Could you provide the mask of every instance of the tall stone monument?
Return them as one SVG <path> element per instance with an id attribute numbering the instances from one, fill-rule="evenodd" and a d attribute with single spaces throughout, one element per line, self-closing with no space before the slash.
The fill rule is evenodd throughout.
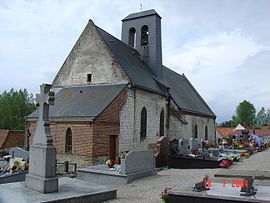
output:
<path id="1" fill-rule="evenodd" d="M 40 86 L 41 90 L 39 100 L 39 118 L 38 120 L 34 138 L 32 145 L 30 147 L 29 172 L 26 176 L 25 185 L 29 188 L 38 191 L 42 193 L 49 193 L 58 191 L 58 179 L 56 176 L 56 150 L 52 143 L 53 140 L 50 132 L 49 115 L 49 105 L 54 105 L 54 99 L 55 101 L 54 92 L 50 92 L 51 85 L 47 84 L 43 84 Z"/>

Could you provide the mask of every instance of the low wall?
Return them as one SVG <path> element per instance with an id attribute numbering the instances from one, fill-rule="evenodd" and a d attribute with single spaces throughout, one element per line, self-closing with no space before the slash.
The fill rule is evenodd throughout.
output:
<path id="1" fill-rule="evenodd" d="M 25 181 L 25 174 L 26 176 L 27 172 L 22 172 L 24 173 L 17 174 L 13 174 L 2 177 L 0 177 L 0 184 L 10 183 L 15 182 L 20 182 Z"/>

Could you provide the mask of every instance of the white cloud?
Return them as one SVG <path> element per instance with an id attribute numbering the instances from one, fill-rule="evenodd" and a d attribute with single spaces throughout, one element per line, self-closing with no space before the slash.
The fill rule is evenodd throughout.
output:
<path id="1" fill-rule="evenodd" d="M 241 29 L 236 29 L 235 31 L 229 32 L 214 33 L 214 35 L 201 36 L 200 38 L 192 39 L 181 47 L 170 47 L 170 50 L 167 50 L 165 60 L 167 63 L 168 67 L 172 67 L 179 72 L 185 73 L 192 83 L 203 96 L 205 100 L 212 104 L 214 110 L 220 118 L 218 120 L 231 117 L 235 109 L 236 105 L 232 105 L 240 102 L 244 99 L 249 99 L 258 102 L 256 98 L 253 98 L 255 89 L 261 88 L 265 93 L 268 90 L 263 87 L 258 83 L 249 81 L 248 76 L 243 72 L 238 71 L 240 67 L 248 66 L 247 59 L 251 58 L 257 54 L 262 50 L 270 50 L 270 46 L 267 46 L 256 41 L 251 37 L 243 34 Z M 267 61 L 260 61 L 262 66 Z M 254 72 L 254 75 L 261 75 L 259 73 Z M 263 97 L 269 97 L 266 95 L 260 95 Z M 267 69 L 265 74 L 270 73 Z M 261 64 L 256 64 L 255 68 Z M 227 109 L 224 113 L 223 109 Z M 220 105 L 215 105 L 216 102 Z"/>
<path id="2" fill-rule="evenodd" d="M 212 72 L 228 73 L 243 63 L 246 58 L 255 54 L 262 49 L 270 48 L 262 44 L 259 44 L 251 38 L 242 35 L 240 30 L 236 30 L 229 33 L 225 32 L 212 35 L 203 36 L 198 39 L 192 39 L 181 47 L 170 48 L 174 50 L 173 53 L 167 52 L 165 60 L 167 61 L 168 65 L 173 67 L 180 66 L 179 70 L 186 73 L 190 73 L 194 71 L 194 69 L 202 68 L 208 74 Z"/>
<path id="3" fill-rule="evenodd" d="M 121 20 L 130 13 L 139 11 L 141 2 L 144 10 L 154 8 L 162 17 L 163 59 L 164 64 L 180 73 L 184 73 L 194 85 L 218 116 L 218 121 L 222 121 L 230 118 L 235 110 L 236 105 L 244 99 L 248 99 L 256 105 L 270 108 L 269 103 L 268 75 L 270 75 L 269 65 L 270 29 L 268 20 L 270 16 L 270 1 L 266 0 L 230 0 L 226 1 L 206 0 L 202 1 L 190 0 L 165 1 L 159 0 L 154 2 L 143 0 L 129 1 L 121 0 L 117 1 L 103 0 L 88 1 L 58 0 L 36 1 L 17 0 L 11 1 L 0 1 L 0 42 L 1 46 L 0 53 L 0 92 L 13 88 L 26 88 L 33 93 L 37 92 L 40 84 L 44 82 L 50 83 L 76 41 L 89 19 L 93 19 L 96 24 L 105 30 L 119 38 L 121 31 Z"/>

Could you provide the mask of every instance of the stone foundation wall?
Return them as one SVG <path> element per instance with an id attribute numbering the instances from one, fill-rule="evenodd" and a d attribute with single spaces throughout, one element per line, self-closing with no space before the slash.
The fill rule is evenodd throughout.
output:
<path id="1" fill-rule="evenodd" d="M 88 163 L 86 162 L 86 158 L 85 156 L 81 156 L 69 154 L 57 154 L 57 162 L 60 163 L 65 163 L 63 162 L 67 161 L 72 164 L 75 164 L 76 163 L 78 168 L 85 167 Z"/>

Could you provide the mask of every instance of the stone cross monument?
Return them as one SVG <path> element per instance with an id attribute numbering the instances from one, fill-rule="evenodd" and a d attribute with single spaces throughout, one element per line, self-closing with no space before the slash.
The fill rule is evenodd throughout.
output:
<path id="1" fill-rule="evenodd" d="M 49 105 L 54 105 L 54 99 L 55 101 L 54 92 L 50 91 L 52 85 L 46 84 L 42 84 L 40 87 L 41 90 L 39 100 L 39 117 L 36 128 L 35 134 L 32 145 L 30 147 L 29 172 L 26 176 L 25 185 L 29 188 L 38 191 L 42 193 L 49 193 L 58 191 L 58 179 L 56 176 L 56 150 L 52 143 L 53 140 L 50 132 L 49 117 Z"/>

